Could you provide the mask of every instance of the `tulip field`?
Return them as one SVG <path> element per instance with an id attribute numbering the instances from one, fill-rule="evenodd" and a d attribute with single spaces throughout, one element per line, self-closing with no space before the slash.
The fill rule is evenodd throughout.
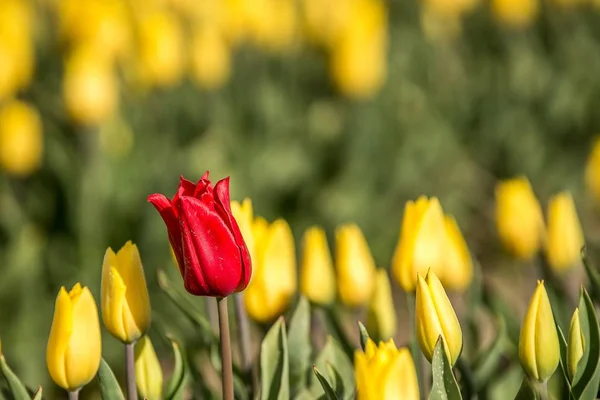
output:
<path id="1" fill-rule="evenodd" d="M 398 400 L 597 399 L 600 394 L 600 65 L 600 0 L 0 0 L 0 400 L 192 400 Z"/>

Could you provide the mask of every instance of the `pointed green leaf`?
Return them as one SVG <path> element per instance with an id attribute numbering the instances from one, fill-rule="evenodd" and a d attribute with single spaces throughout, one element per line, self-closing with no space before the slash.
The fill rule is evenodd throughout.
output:
<path id="1" fill-rule="evenodd" d="M 43 391 L 41 385 L 37 390 L 32 398 L 32 400 L 42 400 L 43 396 Z"/>
<path id="2" fill-rule="evenodd" d="M 534 390 L 529 381 L 527 377 L 524 377 L 520 388 L 518 392 L 515 397 L 515 400 L 536 400 L 540 399 L 538 392 Z"/>
<path id="3" fill-rule="evenodd" d="M 174 366 L 173 373 L 166 387 L 165 395 L 165 399 L 170 400 L 178 400 L 183 398 L 183 394 L 186 386 L 188 373 L 187 369 L 187 365 L 184 358 L 180 344 L 174 339 L 169 337 L 174 355 Z"/>
<path id="4" fill-rule="evenodd" d="M 260 356 L 261 368 L 261 389 L 260 400 L 287 400 L 290 398 L 289 379 L 289 358 L 285 322 L 281 316 L 269 330 L 261 345 L 261 352 Z"/>
<path id="5" fill-rule="evenodd" d="M 343 379 L 335 367 L 335 366 L 328 362 L 327 365 L 328 374 L 330 379 L 331 385 L 337 396 L 337 397 L 341 398 L 350 397 L 345 395 L 346 392 Z"/>
<path id="6" fill-rule="evenodd" d="M 109 366 L 104 359 L 102 359 L 100 365 L 97 376 L 99 383 L 101 395 L 102 399 L 121 400 L 125 400 L 122 392 L 118 382 L 114 374 Z"/>
<path id="7" fill-rule="evenodd" d="M 581 329 L 585 339 L 584 353 L 579 363 L 572 385 L 572 392 L 575 398 L 583 400 L 596 399 L 596 396 L 600 382 L 600 329 L 593 302 L 583 286 L 581 290 L 579 309 L 580 321 Z"/>
<path id="8" fill-rule="evenodd" d="M 362 323 L 363 322 L 358 321 L 358 325 L 360 337 L 360 341 L 361 349 L 364 351 L 366 348 L 366 344 L 369 338 L 369 334 L 366 328 Z"/>
<path id="9" fill-rule="evenodd" d="M 320 372 L 316 366 L 313 366 L 313 370 L 318 381 L 323 389 L 325 393 L 326 398 L 330 400 L 339 400 L 339 399 L 335 391 L 327 380 Z"/>
<path id="10" fill-rule="evenodd" d="M 432 361 L 432 373 L 433 383 L 429 398 L 431 400 L 457 400 L 462 399 L 460 389 L 453 374 L 452 368 L 444 350 L 443 339 L 440 335 L 434 349 Z"/>
<path id="11" fill-rule="evenodd" d="M 567 356 L 567 343 L 564 336 L 562 330 L 556 321 L 555 322 L 559 341 L 560 353 L 560 366 L 562 373 L 563 378 L 563 382 L 572 396 L 571 389 L 571 385 L 568 371 Z"/>
<path id="12" fill-rule="evenodd" d="M 16 400 L 30 400 L 31 397 L 25 386 L 17 376 L 11 369 L 5 359 L 3 355 L 0 355 L 0 371 L 8 387 L 8 391 L 11 393 L 12 397 Z"/>
<path id="13" fill-rule="evenodd" d="M 310 334 L 311 311 L 309 302 L 306 298 L 301 297 L 290 321 L 290 328 L 288 334 L 288 339 L 290 379 L 290 390 L 293 397 L 307 386 L 307 380 L 310 364 L 312 349 Z"/>
<path id="14" fill-rule="evenodd" d="M 328 336 L 325 345 L 316 360 L 315 365 L 320 370 L 326 370 L 328 369 L 327 365 L 330 364 L 335 367 L 344 389 L 343 397 L 344 399 L 353 398 L 355 391 L 355 384 L 353 363 L 347 356 L 341 346 L 332 336 Z M 311 390 L 317 396 L 322 394 L 323 392 L 314 380 Z"/>

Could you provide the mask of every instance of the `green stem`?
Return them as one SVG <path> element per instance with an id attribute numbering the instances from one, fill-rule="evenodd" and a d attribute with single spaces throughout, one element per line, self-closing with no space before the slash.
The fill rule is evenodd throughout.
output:
<path id="1" fill-rule="evenodd" d="M 259 384 L 257 371 L 252 362 L 251 341 L 248 317 L 244 307 L 242 294 L 237 292 L 234 296 L 235 315 L 237 324 L 238 336 L 242 358 L 242 367 L 243 371 L 251 376 L 253 394 L 257 394 Z"/>
<path id="2" fill-rule="evenodd" d="M 461 382 L 463 385 L 463 399 L 469 400 L 475 397 L 476 391 L 476 386 L 473 374 L 473 372 L 470 367 L 466 362 L 463 357 L 459 357 L 456 363 L 456 368 L 460 371 L 461 377 Z"/>
<path id="3" fill-rule="evenodd" d="M 531 384 L 533 388 L 539 396 L 539 400 L 550 400 L 548 389 L 548 385 L 547 381 L 543 382 L 535 381 L 537 382 L 531 382 Z"/>
<path id="4" fill-rule="evenodd" d="M 409 347 L 414 360 L 415 364 L 421 397 L 423 399 L 428 397 L 428 386 L 425 381 L 425 374 L 426 376 L 424 358 L 421 353 L 416 334 L 416 320 L 415 307 L 416 299 L 414 293 L 406 293 L 406 300 L 408 309 L 409 333 Z"/>
<path id="5" fill-rule="evenodd" d="M 138 399 L 136 383 L 135 366 L 135 357 L 134 352 L 135 342 L 131 343 L 125 344 L 126 356 L 126 366 L 127 386 L 128 400 L 136 400 Z"/>
<path id="6" fill-rule="evenodd" d="M 228 317 L 227 298 L 216 298 L 217 304 L 219 324 L 220 344 L 222 366 L 221 370 L 222 374 L 222 384 L 223 400 L 234 400 L 233 374 L 232 367 L 232 358 L 230 334 Z"/>
<path id="7" fill-rule="evenodd" d="M 68 396 L 69 400 L 77 400 L 79 399 L 79 395 L 80 389 L 76 389 L 78 390 L 68 392 Z"/>

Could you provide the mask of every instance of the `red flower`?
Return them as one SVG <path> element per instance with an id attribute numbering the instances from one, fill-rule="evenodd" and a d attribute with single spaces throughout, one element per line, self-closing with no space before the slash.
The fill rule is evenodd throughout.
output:
<path id="1" fill-rule="evenodd" d="M 196 184 L 181 177 L 177 192 L 171 201 L 162 194 L 151 194 L 148 199 L 158 211 L 166 224 L 170 242 L 175 254 L 184 282 L 185 289 L 191 294 L 201 296 L 224 297 L 245 289 L 251 277 L 251 261 L 248 250 L 230 207 L 229 177 L 220 180 L 213 188 L 207 173 Z"/>

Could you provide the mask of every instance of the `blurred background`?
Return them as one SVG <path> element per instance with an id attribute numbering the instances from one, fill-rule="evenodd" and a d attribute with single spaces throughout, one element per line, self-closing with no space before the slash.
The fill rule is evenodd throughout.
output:
<path id="1" fill-rule="evenodd" d="M 405 201 L 422 194 L 438 196 L 445 211 L 454 214 L 474 255 L 478 258 L 487 277 L 503 286 L 509 300 L 523 286 L 522 308 L 534 287 L 527 268 L 504 254 L 494 230 L 494 187 L 498 179 L 527 175 L 544 208 L 549 196 L 565 188 L 573 193 L 588 242 L 600 240 L 599 214 L 593 203 L 600 195 L 600 164 L 587 164 L 600 123 L 600 1 L 594 0 L 123 0 L 0 0 L 0 323 L 3 353 L 28 385 L 51 384 L 45 366 L 45 348 L 58 288 L 82 281 L 99 298 L 101 263 L 107 246 L 118 249 L 130 238 L 140 246 L 157 321 L 171 311 L 156 283 L 157 267 L 174 272 L 163 222 L 145 198 L 153 192 L 173 194 L 181 174 L 194 181 L 209 169 L 214 180 L 231 174 L 232 199 L 252 198 L 256 214 L 269 218 L 285 217 L 298 239 L 309 224 L 324 225 L 331 240 L 335 226 L 354 221 L 363 229 L 379 267 L 389 266 L 398 235 Z M 122 363 L 119 343 L 105 334 L 104 355 L 118 372 Z"/>

